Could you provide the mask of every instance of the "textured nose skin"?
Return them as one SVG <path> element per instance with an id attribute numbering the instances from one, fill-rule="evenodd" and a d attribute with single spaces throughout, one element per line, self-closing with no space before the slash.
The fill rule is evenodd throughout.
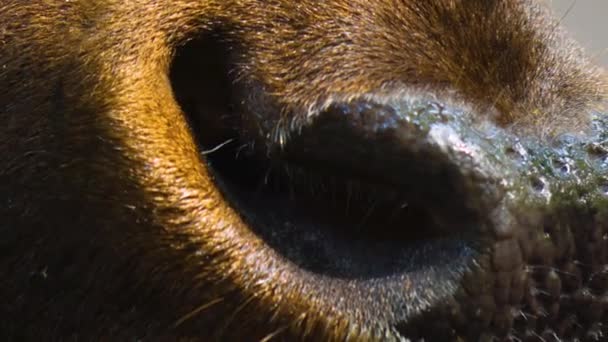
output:
<path id="1" fill-rule="evenodd" d="M 428 207 L 446 233 L 458 228 L 472 235 L 481 255 L 463 278 L 454 299 L 443 305 L 437 306 L 400 328 L 404 336 L 429 338 L 428 333 L 433 332 L 436 341 L 465 336 L 471 340 L 481 338 L 516 338 L 594 336 L 606 336 L 608 315 L 608 159 L 608 116 L 600 113 L 592 114 L 592 129 L 581 135 L 564 135 L 548 140 L 518 134 L 489 122 L 474 121 L 474 115 L 464 110 L 456 110 L 435 101 L 396 98 L 377 102 L 364 100 L 331 105 L 325 110 L 312 116 L 303 124 L 291 124 L 286 128 L 276 125 L 274 131 L 267 132 L 269 151 L 296 162 L 307 161 L 405 189 L 416 204 Z"/>
<path id="2" fill-rule="evenodd" d="M 606 116 L 598 113 L 593 115 L 592 129 L 584 135 L 562 135 L 549 141 L 540 138 L 520 135 L 487 121 L 479 121 L 473 113 L 448 107 L 436 101 L 396 98 L 379 103 L 365 100 L 330 105 L 326 110 L 310 116 L 305 124 L 292 124 L 285 128 L 280 125 L 271 126 L 274 130 L 263 134 L 268 138 L 266 143 L 270 152 L 295 161 L 313 161 L 318 164 L 386 184 L 402 187 L 417 195 L 414 199 L 441 211 L 452 207 L 456 212 L 469 211 L 476 216 L 485 216 L 484 225 L 500 239 L 515 235 L 517 217 L 537 217 L 540 212 L 577 203 L 577 207 L 599 206 L 607 199 L 608 137 Z M 518 211 L 525 208 L 535 213 L 523 215 Z"/>

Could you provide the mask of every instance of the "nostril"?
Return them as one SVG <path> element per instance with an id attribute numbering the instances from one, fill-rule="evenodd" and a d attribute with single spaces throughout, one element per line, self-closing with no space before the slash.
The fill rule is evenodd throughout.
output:
<path id="1" fill-rule="evenodd" d="M 202 157 L 227 201 L 243 218 L 249 228 L 271 248 L 285 259 L 312 273 L 347 279 L 370 279 L 394 276 L 415 270 L 440 269 L 451 265 L 454 270 L 466 264 L 471 255 L 478 220 L 476 211 L 465 206 L 455 195 L 466 192 L 461 188 L 457 167 L 453 165 L 437 150 L 435 159 L 423 158 L 423 152 L 405 149 L 404 132 L 387 133 L 404 123 L 393 107 L 362 101 L 352 105 L 337 104 L 318 117 L 321 121 L 307 122 L 296 115 L 287 130 L 278 124 L 279 116 L 273 111 L 278 106 L 258 102 L 268 100 L 266 95 L 256 95 L 263 89 L 233 80 L 237 70 L 233 49 L 222 39 L 221 32 L 212 33 L 191 41 L 176 51 L 170 75 L 176 99 L 186 114 L 199 144 Z M 429 105 L 428 112 L 438 113 L 437 108 Z M 410 156 L 400 156 L 406 151 Z"/>
<path id="2" fill-rule="evenodd" d="M 441 292 L 453 289 L 460 274 L 475 253 L 476 230 L 480 224 L 475 205 L 466 206 L 455 194 L 467 192 L 458 169 L 436 147 L 434 159 L 424 158 L 423 151 L 407 150 L 403 132 L 387 133 L 405 122 L 394 108 L 370 102 L 353 104 L 359 112 L 345 103 L 337 104 L 318 117 L 321 121 L 307 121 L 301 118 L 307 113 L 294 113 L 292 122 L 281 121 L 281 106 L 264 102 L 270 99 L 261 87 L 233 79 L 238 73 L 236 50 L 223 40 L 220 31 L 189 42 L 176 51 L 170 76 L 176 100 L 186 114 L 201 151 L 201 160 L 206 164 L 227 204 L 240 214 L 248 229 L 263 241 L 280 259 L 311 275 L 364 282 L 362 286 L 379 289 L 385 285 L 395 293 L 415 290 L 433 278 L 441 284 Z M 404 296 L 394 299 L 392 315 L 410 315 L 413 308 L 402 312 L 404 303 L 418 303 L 417 308 L 427 307 L 433 298 L 422 296 L 408 299 Z M 437 117 L 440 110 L 426 102 L 424 111 Z M 378 289 L 378 305 L 388 298 Z M 402 286 L 405 278 L 414 283 L 408 290 Z"/>
<path id="3" fill-rule="evenodd" d="M 434 131 L 434 123 L 445 126 L 451 115 L 435 102 L 423 101 L 409 103 L 410 98 L 388 105 L 364 100 L 333 104 L 304 120 L 296 112 L 291 121 L 279 120 L 273 122 L 274 115 L 253 114 L 253 109 L 238 114 L 244 127 L 237 130 L 236 143 L 205 155 L 220 188 L 255 233 L 283 257 L 309 272 L 345 279 L 371 279 L 389 277 L 437 266 L 443 262 L 456 263 L 465 268 L 477 244 L 481 230 L 498 197 L 485 176 L 477 169 L 476 156 L 470 154 L 465 143 L 459 145 L 449 140 L 458 139 L 458 132 Z"/>
<path id="4" fill-rule="evenodd" d="M 390 120 L 401 120 L 393 108 L 370 103 L 361 119 L 370 120 L 353 126 L 348 126 L 349 112 L 339 111 L 346 104 L 338 104 L 322 116 L 329 121 L 305 121 L 305 112 L 283 114 L 284 106 L 267 102 L 271 96 L 261 87 L 235 77 L 239 75 L 239 51 L 217 33 L 189 42 L 177 50 L 171 67 L 170 78 L 176 100 L 187 118 L 199 148 L 201 159 L 223 199 L 219 204 L 222 210 L 237 214 L 229 244 L 237 246 L 227 255 L 241 274 L 250 276 L 252 291 L 263 282 L 272 285 L 272 306 L 300 304 L 312 315 L 317 312 L 353 322 L 377 322 L 381 329 L 392 329 L 393 323 L 405 321 L 453 294 L 464 272 L 478 253 L 477 229 L 482 224 L 474 205 L 464 206 L 460 199 L 450 195 L 453 188 L 463 195 L 468 187 L 459 180 L 468 178 L 471 184 L 478 184 L 469 175 L 459 174 L 458 168 L 436 147 L 436 159 L 428 160 L 396 140 L 404 136 L 377 134 L 397 126 Z M 213 227 L 208 233 L 225 242 L 222 227 Z M 428 105 L 425 113 L 437 117 L 438 109 Z M 345 137 L 344 141 L 335 140 L 333 144 L 328 133 L 332 131 L 337 137 Z M 285 125 L 285 116 L 295 118 Z M 409 157 L 398 156 L 403 151 L 410 153 Z"/>

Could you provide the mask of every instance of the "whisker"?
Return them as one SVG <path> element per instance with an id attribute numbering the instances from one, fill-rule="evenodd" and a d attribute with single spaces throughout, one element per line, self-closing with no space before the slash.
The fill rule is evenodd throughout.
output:
<path id="1" fill-rule="evenodd" d="M 560 25 L 565 19 L 571 12 L 575 6 L 577 4 L 578 0 L 573 0 L 569 7 L 568 8 L 562 16 L 558 22 Z"/>
<path id="2" fill-rule="evenodd" d="M 282 327 L 277 329 L 273 332 L 267 335 L 267 336 L 260 340 L 260 342 L 269 342 L 280 334 L 287 330 L 289 327 L 289 325 L 286 325 Z"/>
<path id="3" fill-rule="evenodd" d="M 198 314 L 207 309 L 223 301 L 225 299 L 221 298 L 217 298 L 207 303 L 200 306 L 184 316 L 176 322 L 173 326 L 173 328 L 177 328 L 178 327 Z"/>
<path id="4" fill-rule="evenodd" d="M 233 142 L 235 140 L 231 138 L 224 142 L 211 149 L 207 150 L 201 152 L 201 155 L 208 155 L 212 153 L 216 152 L 225 146 Z"/>

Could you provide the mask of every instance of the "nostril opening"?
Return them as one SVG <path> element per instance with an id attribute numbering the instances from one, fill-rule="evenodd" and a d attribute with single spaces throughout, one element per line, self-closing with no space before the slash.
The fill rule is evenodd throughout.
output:
<path id="1" fill-rule="evenodd" d="M 230 147 L 206 156 L 219 187 L 248 224 L 249 228 L 285 259 L 312 273 L 347 279 L 363 279 L 380 278 L 401 274 L 418 268 L 423 269 L 443 262 L 469 259 L 479 219 L 472 212 L 454 205 L 449 209 L 445 207 L 438 216 L 438 210 L 429 207 L 416 190 L 403 186 L 397 186 L 340 169 L 328 169 L 314 161 L 293 164 L 287 161 L 266 160 L 243 155 L 234 159 L 236 151 Z"/>

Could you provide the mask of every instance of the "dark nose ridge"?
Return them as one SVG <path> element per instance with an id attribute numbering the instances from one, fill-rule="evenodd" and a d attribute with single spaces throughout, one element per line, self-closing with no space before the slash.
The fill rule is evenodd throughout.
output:
<path id="1" fill-rule="evenodd" d="M 449 223 L 476 220 L 478 229 L 490 229 L 493 238 L 509 238 L 515 234 L 517 217 L 525 214 L 523 208 L 530 206 L 542 211 L 562 204 L 556 202 L 556 194 L 592 192 L 592 201 L 600 201 L 606 197 L 608 166 L 608 127 L 606 116 L 598 113 L 593 114 L 592 127 L 586 136 L 564 135 L 549 141 L 530 136 L 521 136 L 492 122 L 475 119 L 474 113 L 444 105 L 438 101 L 400 97 L 381 101 L 359 100 L 342 103 L 334 103 L 318 113 L 308 114 L 307 119 L 295 119 L 285 125 L 262 125 L 273 129 L 259 133 L 264 136 L 268 154 L 295 163 L 305 163 L 344 174 L 399 188 L 409 194 L 409 200 L 429 209 L 439 222 Z"/>
<path id="2" fill-rule="evenodd" d="M 289 137 L 270 150 L 293 163 L 305 163 L 318 166 L 336 174 L 346 175 L 394 188 L 407 195 L 408 202 L 429 210 L 439 225 L 454 229 L 455 223 L 482 222 L 498 205 L 505 192 L 500 180 L 511 177 L 508 169 L 498 167 L 493 159 L 496 147 L 485 140 L 475 130 L 464 112 L 450 109 L 436 102 L 420 100 L 416 101 L 402 99 L 382 104 L 366 101 L 357 101 L 332 105 L 300 126 L 293 126 L 288 133 L 269 135 Z M 469 227 L 478 225 L 462 224 Z"/>

